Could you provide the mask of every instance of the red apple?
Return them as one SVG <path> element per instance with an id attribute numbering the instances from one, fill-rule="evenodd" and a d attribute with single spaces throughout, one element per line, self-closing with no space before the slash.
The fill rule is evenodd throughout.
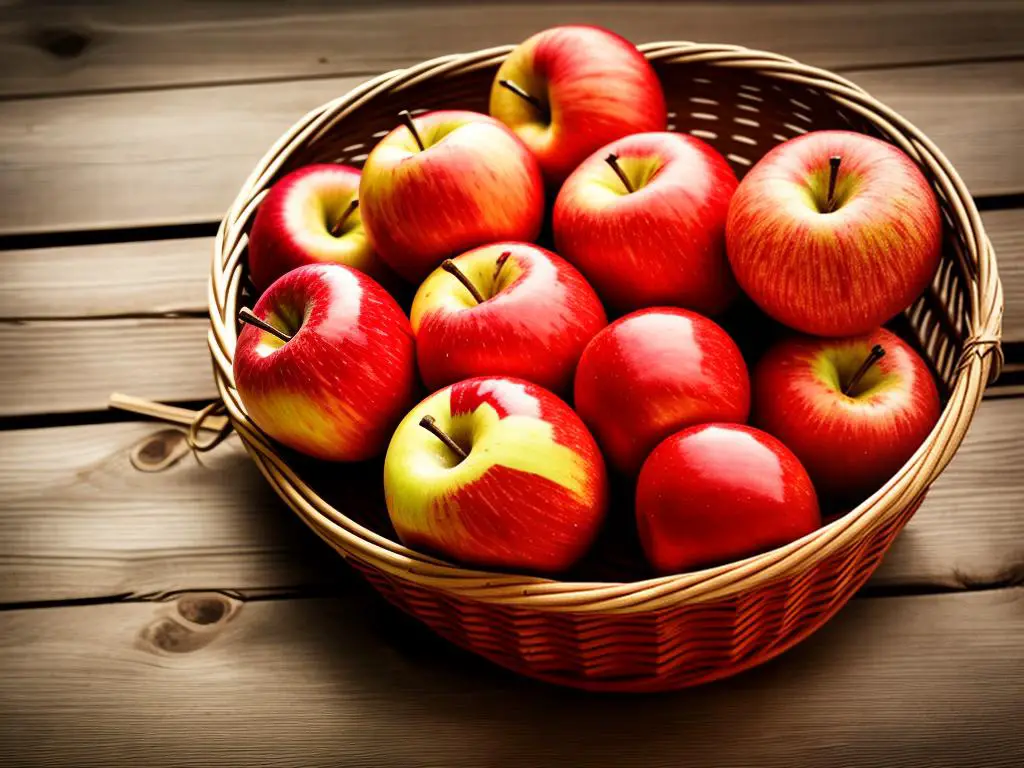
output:
<path id="1" fill-rule="evenodd" d="M 539 168 L 529 151 L 503 124 L 486 115 L 465 111 L 437 111 L 411 118 L 404 112 L 406 123 L 385 136 L 366 159 L 360 184 L 360 210 L 370 241 L 385 262 L 406 279 L 419 282 L 443 260 L 479 245 L 502 240 L 534 240 L 539 233 L 544 213 L 544 190 Z"/>
<path id="2" fill-rule="evenodd" d="M 636 497 L 636 513 L 640 539 L 649 563 L 659 572 L 668 573 L 692 570 L 745 558 L 786 544 L 814 531 L 822 524 L 814 486 L 800 462 L 788 448 L 772 436 L 751 427 L 732 424 L 703 424 L 680 431 L 659 444 L 646 461 L 639 476 Z"/>
<path id="3" fill-rule="evenodd" d="M 458 256 L 431 274 L 419 289 L 412 304 L 411 317 L 421 377 L 430 390 L 473 376 L 500 375 L 519 377 L 560 393 L 568 391 L 580 356 L 585 345 L 607 322 L 603 308 L 592 288 L 573 267 L 550 251 L 528 243 L 507 242 L 484 246 Z"/>
<path id="4" fill-rule="evenodd" d="M 251 279 L 261 293 L 275 280 L 295 268 L 314 263 L 335 263 L 355 268 L 377 279 L 387 278 L 387 269 L 375 253 L 365 234 L 357 201 L 360 172 L 352 167 L 334 164 L 314 164 L 293 171 L 276 182 L 260 204 L 249 236 L 248 257 Z"/>
<path id="5" fill-rule="evenodd" d="M 556 187 L 591 153 L 610 142 L 633 133 L 665 130 L 667 117 L 665 100 L 658 77 L 649 63 L 633 44 L 608 30 L 591 26 L 560 26 L 543 31 L 526 40 L 510 53 L 497 72 L 490 94 L 490 114 L 510 126 L 537 158 L 548 184 Z"/>
<path id="6" fill-rule="evenodd" d="M 598 333 L 585 348 L 578 365 L 575 380 L 575 406 L 582 419 L 594 433 L 610 463 L 623 472 L 635 475 L 652 449 L 667 436 L 687 426 L 708 422 L 746 422 L 750 405 L 750 387 L 747 369 L 738 347 L 720 326 L 704 316 L 684 309 L 656 308 L 627 314 Z"/>
<path id="7" fill-rule="evenodd" d="M 723 157 L 705 142 L 687 135 L 663 132 L 631 135 L 605 146 L 582 163 L 564 183 L 554 204 L 553 221 L 556 248 L 565 258 L 579 268 L 610 307 L 623 312 L 651 306 L 681 306 L 712 315 L 725 309 L 738 292 L 725 255 L 725 223 L 730 200 L 737 185 L 736 176 Z"/>
<path id="8" fill-rule="evenodd" d="M 850 336 L 869 332 L 911 304 L 927 288 L 939 264 L 943 228 L 935 195 L 918 167 L 899 149 L 878 139 L 846 131 L 811 132 L 775 147 L 746 175 L 733 197 L 726 228 L 728 258 L 738 283 L 767 314 L 799 331 L 822 336 Z"/>
<path id="9" fill-rule="evenodd" d="M 882 486 L 910 458 L 930 432 L 939 417 L 940 405 L 935 383 L 924 361 L 901 339 L 887 330 L 879 329 L 869 335 L 840 339 L 796 337 L 780 341 L 765 354 L 754 371 L 755 423 L 788 444 L 805 465 L 820 492 L 847 500 L 867 495 Z"/>
<path id="10" fill-rule="evenodd" d="M 342 265 L 308 265 L 291 271 L 273 283 L 256 304 L 247 322 L 263 324 L 263 328 L 245 324 L 239 333 L 233 365 L 235 385 L 250 417 L 266 434 L 292 448 L 318 458 L 336 461 L 358 461 L 382 453 L 392 430 L 410 404 L 415 384 L 415 358 L 413 336 L 407 319 L 392 297 L 366 275 Z"/>
<path id="11" fill-rule="evenodd" d="M 582 556 L 593 541 L 604 518 L 607 501 L 607 481 L 603 460 L 593 439 L 577 415 L 555 395 L 531 383 L 503 376 L 463 380 L 429 396 L 408 414 L 395 431 L 385 459 L 384 480 L 387 508 L 399 539 L 409 547 L 435 552 L 460 562 L 476 566 L 550 572 L 565 570 Z"/>

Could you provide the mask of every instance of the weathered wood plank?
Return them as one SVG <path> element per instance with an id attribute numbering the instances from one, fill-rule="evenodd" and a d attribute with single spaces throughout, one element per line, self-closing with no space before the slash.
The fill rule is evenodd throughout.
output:
<path id="1" fill-rule="evenodd" d="M 213 250 L 213 238 L 180 239 L 19 250 L 0 253 L 0 319 L 41 319 L 107 317 L 123 315 L 166 315 L 207 311 L 206 291 Z"/>
<path id="2" fill-rule="evenodd" d="M 297 587 L 333 589 L 349 578 L 349 569 L 276 498 L 235 438 L 196 461 L 188 456 L 162 473 L 142 473 L 128 461 L 133 449 L 148 444 L 147 455 L 160 456 L 174 448 L 177 441 L 158 424 L 136 423 L 1 432 L 0 437 L 0 603 L 90 598 L 124 594 L 139 595 L 187 589 L 224 588 L 250 595 Z M 955 588 L 1017 582 L 1024 571 L 1024 518 L 1020 514 L 1024 477 L 1016 470 L 1024 461 L 1024 399 L 1000 399 L 984 403 L 964 445 L 870 583 L 895 589 L 922 586 Z"/>
<path id="3" fill-rule="evenodd" d="M 988 212 L 983 215 L 985 225 L 997 257 L 997 261 L 1004 291 L 1005 307 L 1003 319 L 1003 337 L 1005 343 L 1024 343 L 1024 208 L 1013 210 Z"/>
<path id="4" fill-rule="evenodd" d="M 0 234 L 192 222 L 218 220 L 257 161 L 283 131 L 309 109 L 354 87 L 362 78 L 331 79 L 0 102 L 0 194 L 6 202 L 0 211 Z M 1018 130 L 1024 119 L 1024 61 L 1008 63 L 950 66 L 863 72 L 851 76 L 934 137 L 956 166 L 975 195 L 1019 192 L 1024 184 L 1024 157 L 1017 150 Z"/>
<path id="5" fill-rule="evenodd" d="M 712 3 L 540 2 L 428 3 L 391 2 L 338 4 L 319 1 L 233 3 L 220 0 L 200 3 L 21 3 L 0 11 L 0 95 L 44 94 L 337 75 L 384 71 L 448 53 L 515 42 L 545 27 L 566 23 L 590 23 L 608 26 L 635 41 L 674 39 L 728 42 L 777 51 L 823 67 L 844 68 L 1024 54 L 1024 14 L 1018 4 L 994 2 L 907 2 L 807 3 L 779 2 Z"/>
<path id="6" fill-rule="evenodd" d="M 104 409 L 111 391 L 125 391 L 146 399 L 188 401 L 214 398 L 216 391 L 206 339 L 209 324 L 207 320 L 197 318 L 162 320 L 138 319 L 0 323 L 0 344 L 9 355 L 8 363 L 0 367 L 0 416 L 96 410 Z"/>
<path id="7" fill-rule="evenodd" d="M 524 681 L 442 644 L 374 599 L 360 595 L 338 600 L 288 600 L 242 604 L 210 602 L 192 594 L 170 604 L 140 603 L 0 613 L 0 736 L 7 760 L 26 765 L 178 765 L 429 766 L 610 765 L 652 768 L 683 765 L 836 766 L 1017 767 L 1024 761 L 1024 734 L 1014 724 L 1024 719 L 1024 588 L 965 594 L 856 600 L 814 636 L 773 663 L 711 686 L 655 697 L 592 696 Z M 207 623 L 187 622 L 182 613 Z"/>

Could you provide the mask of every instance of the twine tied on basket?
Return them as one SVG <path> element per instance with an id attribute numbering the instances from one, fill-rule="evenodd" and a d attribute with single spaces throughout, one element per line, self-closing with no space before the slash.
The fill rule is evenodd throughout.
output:
<path id="1" fill-rule="evenodd" d="M 189 427 L 184 436 L 185 445 L 195 455 L 213 450 L 229 436 L 233 428 L 230 420 L 224 414 L 226 410 L 222 401 L 218 400 L 197 411 L 147 400 L 119 393 L 113 393 L 108 400 L 108 407 L 151 417 L 164 422 Z M 133 457 L 133 463 L 136 467 L 145 471 L 158 471 L 165 468 L 179 459 L 179 455 L 172 457 L 166 457 L 157 465 L 141 466 Z M 200 433 L 204 430 L 215 433 L 209 439 L 203 440 Z"/>
<path id="2" fill-rule="evenodd" d="M 989 377 L 989 383 L 994 382 L 1000 374 L 1003 364 L 1003 352 L 999 336 L 992 334 L 981 334 L 981 335 L 969 338 L 964 341 L 956 371 L 958 373 L 971 364 L 972 356 L 982 360 L 988 355 L 994 352 L 995 356 Z"/>

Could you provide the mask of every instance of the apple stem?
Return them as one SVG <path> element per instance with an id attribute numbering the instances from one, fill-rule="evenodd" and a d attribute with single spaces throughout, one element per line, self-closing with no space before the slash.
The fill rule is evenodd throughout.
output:
<path id="1" fill-rule="evenodd" d="M 478 304 L 482 303 L 486 300 L 476 287 L 451 259 L 445 259 L 441 265 L 442 269 L 457 278 L 470 293 Z"/>
<path id="2" fill-rule="evenodd" d="M 290 341 L 292 337 L 263 320 L 257 317 L 249 308 L 243 307 L 239 312 L 238 317 L 239 321 L 249 324 L 273 335 L 284 342 Z"/>
<path id="3" fill-rule="evenodd" d="M 418 424 L 436 437 L 442 442 L 462 460 L 467 459 L 467 453 L 447 434 L 438 426 L 432 416 L 426 414 Z"/>
<path id="4" fill-rule="evenodd" d="M 635 192 L 635 189 L 626 175 L 619 165 L 617 155 L 611 152 L 604 160 L 610 165 L 629 193 Z"/>
<path id="5" fill-rule="evenodd" d="M 886 355 L 885 351 L 881 345 L 875 345 L 870 351 L 860 366 L 851 378 L 843 388 L 842 393 L 848 396 L 871 367 L 883 357 Z"/>
<path id="6" fill-rule="evenodd" d="M 834 212 L 835 202 L 834 196 L 838 173 L 841 162 L 841 156 L 833 156 L 829 158 L 829 175 L 827 196 L 826 205 L 826 212 Z"/>
<path id="7" fill-rule="evenodd" d="M 503 251 L 496 260 L 496 268 L 494 273 L 493 280 L 496 282 L 511 253 L 510 251 Z"/>
<path id="8" fill-rule="evenodd" d="M 412 134 L 418 146 L 420 151 L 424 151 L 425 147 L 418 132 L 413 119 L 408 110 L 403 110 L 399 112 L 399 117 Z"/>
<path id="9" fill-rule="evenodd" d="M 547 110 L 540 100 L 529 93 L 515 82 L 507 79 L 498 80 L 498 84 L 510 91 L 529 103 L 540 112 L 547 114 Z"/>
<path id="10" fill-rule="evenodd" d="M 330 234 L 335 237 L 339 236 L 345 224 L 353 212 L 355 211 L 359 204 L 358 198 L 351 200 L 347 208 L 341 216 L 335 223 L 330 230 Z"/>

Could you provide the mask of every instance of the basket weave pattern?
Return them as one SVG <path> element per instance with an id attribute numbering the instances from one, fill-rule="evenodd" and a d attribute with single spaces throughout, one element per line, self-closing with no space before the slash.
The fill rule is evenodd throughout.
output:
<path id="1" fill-rule="evenodd" d="M 518 672 L 562 684 L 601 689 L 660 690 L 683 687 L 732 674 L 773 657 L 820 627 L 864 583 L 961 443 L 988 380 L 998 373 L 1002 294 L 992 250 L 969 192 L 941 152 L 916 128 L 847 80 L 778 55 L 729 46 L 670 42 L 639 46 L 661 76 L 670 110 L 670 129 L 692 133 L 717 147 L 740 175 L 774 145 L 812 129 L 845 128 L 881 137 L 900 147 L 919 165 L 937 192 L 946 226 L 943 262 L 930 289 L 904 314 L 910 333 L 930 362 L 948 399 L 934 432 L 898 474 L 856 509 L 796 542 L 761 555 L 700 572 L 631 581 L 564 581 L 464 569 L 404 547 L 390 536 L 383 508 L 349 499 L 343 511 L 325 500 L 296 470 L 297 462 L 264 436 L 248 418 L 233 385 L 232 366 L 243 281 L 248 227 L 268 187 L 283 174 L 307 163 L 340 161 L 360 166 L 371 146 L 395 126 L 398 111 L 456 108 L 486 111 L 490 80 L 511 46 L 442 58 L 381 76 L 305 115 L 259 162 L 225 217 L 217 237 L 210 286 L 210 345 L 218 388 L 228 415 L 266 479 L 306 523 L 368 578 L 382 594 L 450 640 Z M 380 485 L 380 477 L 370 475 L 364 482 Z"/>

